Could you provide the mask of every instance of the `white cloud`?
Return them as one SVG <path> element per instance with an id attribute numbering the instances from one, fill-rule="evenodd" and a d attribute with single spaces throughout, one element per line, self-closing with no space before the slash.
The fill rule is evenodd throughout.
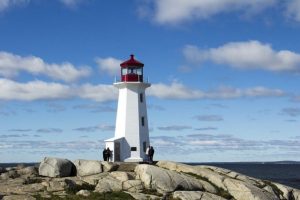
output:
<path id="1" fill-rule="evenodd" d="M 33 81 L 25 83 L 21 83 L 6 79 L 0 79 L 0 100 L 14 100 L 29 101 L 45 99 L 55 99 L 78 98 L 89 99 L 95 101 L 101 102 L 113 100 L 117 99 L 117 90 L 113 86 L 109 85 L 93 85 L 89 84 L 79 85 L 73 85 L 71 86 L 63 84 L 53 82 L 49 83 L 41 81 Z"/>
<path id="2" fill-rule="evenodd" d="M 270 44 L 264 44 L 257 41 L 248 41 L 244 42 L 232 42 L 216 48 L 207 49 L 203 50 L 195 46 L 186 46 L 183 51 L 184 54 L 187 60 L 191 62 L 200 62 L 210 61 L 218 64 L 222 64 L 227 65 L 231 67 L 242 69 L 262 69 L 272 71 L 300 71 L 300 54 L 298 54 L 288 50 L 283 50 L 277 51 L 271 48 Z"/>
<path id="3" fill-rule="evenodd" d="M 70 92 L 71 88 L 69 86 L 57 83 L 48 83 L 41 81 L 33 81 L 26 83 L 20 83 L 6 79 L 0 79 L 0 99 L 5 100 L 23 100 L 27 101 L 43 99 L 60 99 L 67 98 L 71 95 Z"/>
<path id="4" fill-rule="evenodd" d="M 97 85 L 85 84 L 76 89 L 75 94 L 79 96 L 78 97 L 86 99 L 95 100 L 93 101 L 103 102 L 117 99 L 117 94 L 118 92 L 116 88 L 115 88 L 111 85 Z"/>
<path id="5" fill-rule="evenodd" d="M 59 99 L 78 98 L 87 99 L 99 102 L 111 101 L 117 99 L 118 90 L 111 85 L 105 85 L 101 84 L 97 85 L 87 84 L 78 85 L 74 84 L 70 85 L 52 82 L 46 82 L 38 80 L 22 83 L 6 79 L 0 78 L 0 100 L 12 100 L 31 101 L 45 99 L 47 100 L 52 99 Z M 221 87 L 217 89 L 209 91 L 203 91 L 196 89 L 191 89 L 180 83 L 173 82 L 171 85 L 161 84 L 153 84 L 147 91 L 148 95 L 164 99 L 226 99 L 246 97 L 278 97 L 286 95 L 282 90 L 276 89 L 271 89 L 263 87 L 257 87 L 242 89 L 227 87 Z"/>
<path id="6" fill-rule="evenodd" d="M 243 0 L 241 1 L 233 0 L 175 0 L 154 0 L 154 17 L 155 21 L 161 24 L 174 24 L 189 20 L 196 19 L 205 19 L 218 14 L 233 11 L 241 11 L 247 14 L 256 13 L 261 11 L 275 4 L 278 0 L 263 0 L 265 1 L 257 0 Z M 151 8 L 152 3 L 147 5 Z M 144 10 L 145 10 L 145 6 L 143 5 Z"/>
<path id="7" fill-rule="evenodd" d="M 249 88 L 242 89 L 225 86 L 222 86 L 216 89 L 208 91 L 204 91 L 197 89 L 191 89 L 180 83 L 174 82 L 168 85 L 161 83 L 157 84 L 153 84 L 147 91 L 147 95 L 153 96 L 164 99 L 228 99 L 246 97 L 278 97 L 286 95 L 285 92 L 279 89 L 272 89 L 260 86 Z"/>
<path id="8" fill-rule="evenodd" d="M 288 2 L 287 0 L 286 12 L 287 16 L 292 19 L 293 19 L 298 22 L 300 22 L 300 0 L 289 0 Z"/>
<path id="9" fill-rule="evenodd" d="M 96 58 L 96 63 L 98 64 L 100 71 L 101 71 L 108 74 L 112 76 L 119 75 L 120 73 L 120 65 L 123 61 L 120 60 L 112 57 L 107 57 L 109 58 Z"/>
<path id="10" fill-rule="evenodd" d="M 0 0 L 0 12 L 1 12 L 11 7 L 20 5 L 29 3 L 31 1 L 29 0 Z"/>
<path id="11" fill-rule="evenodd" d="M 167 85 L 162 83 L 154 84 L 147 90 L 147 94 L 160 98 L 165 99 L 194 99 L 203 98 L 205 97 L 205 93 L 199 90 L 193 90 L 188 88 L 182 84 L 180 83 L 174 82 L 170 85 Z"/>
<path id="12" fill-rule="evenodd" d="M 68 82 L 74 81 L 80 78 L 85 77 L 90 75 L 90 69 L 87 67 L 83 67 L 77 68 L 69 62 L 65 62 L 61 64 L 57 64 L 53 63 L 51 64 L 44 62 L 40 57 L 30 56 L 24 57 L 10 53 L 6 52 L 0 51 L 0 76 L 6 77 L 13 77 L 18 75 L 22 71 L 30 73 L 34 75 L 42 75 L 47 76 L 56 80 L 62 80 Z"/>

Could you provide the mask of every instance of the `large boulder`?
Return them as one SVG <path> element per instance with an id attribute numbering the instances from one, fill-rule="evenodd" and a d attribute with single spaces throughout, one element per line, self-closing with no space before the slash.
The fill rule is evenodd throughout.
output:
<path id="1" fill-rule="evenodd" d="M 295 200 L 300 200 L 300 190 L 296 189 L 293 189 L 292 194 L 293 192 L 293 196 Z"/>
<path id="2" fill-rule="evenodd" d="M 192 174 L 193 174 L 208 180 L 210 182 L 217 186 L 219 188 L 224 189 L 222 190 L 227 190 L 227 189 L 223 182 L 225 178 L 225 177 L 216 172 L 211 169 L 204 167 L 193 166 L 180 163 L 178 163 L 170 161 L 160 161 L 156 163 L 157 166 L 170 170 Z"/>
<path id="3" fill-rule="evenodd" d="M 115 178 L 121 181 L 121 182 L 128 181 L 129 179 L 129 175 L 125 172 L 117 171 L 113 171 L 115 172 L 111 172 L 110 175 Z"/>
<path id="4" fill-rule="evenodd" d="M 199 191 L 175 191 L 173 194 L 173 198 L 183 200 L 216 200 L 227 200 L 224 198 L 210 193 Z"/>
<path id="5" fill-rule="evenodd" d="M 201 184 L 201 182 L 195 178 L 182 174 L 172 171 L 164 169 L 155 166 L 144 164 L 140 164 L 142 165 L 138 165 L 135 169 L 136 174 L 136 178 L 141 180 L 143 182 L 146 189 L 154 189 L 158 191 L 159 193 L 163 193 L 172 192 L 178 190 L 189 190 L 191 191 L 196 190 L 194 191 L 204 190 L 203 184 Z"/>
<path id="6" fill-rule="evenodd" d="M 243 181 L 230 178 L 226 178 L 224 181 L 224 183 L 228 191 L 235 199 L 254 200 L 275 200 L 280 199 L 274 194 L 262 189 Z"/>
<path id="7" fill-rule="evenodd" d="M 143 182 L 142 184 L 141 180 L 128 180 L 124 182 L 123 182 L 122 186 L 123 190 L 130 192 L 138 193 L 143 191 L 144 187 L 143 186 Z"/>
<path id="8" fill-rule="evenodd" d="M 103 193 L 106 192 L 117 192 L 122 191 L 122 182 L 119 180 L 109 175 L 104 178 L 100 180 L 99 181 L 95 189 L 95 192 Z"/>
<path id="9" fill-rule="evenodd" d="M 161 167 L 179 172 L 183 172 L 187 173 L 194 174 L 202 178 L 204 178 L 218 187 L 227 192 L 231 195 L 236 199 L 251 200 L 274 200 L 279 199 L 273 191 L 265 190 L 257 186 L 262 186 L 263 182 L 253 178 L 225 169 L 216 167 L 208 166 L 194 166 L 168 161 L 160 161 L 156 164 Z"/>
<path id="10" fill-rule="evenodd" d="M 98 184 L 99 180 L 103 179 L 104 178 L 110 174 L 107 172 L 103 172 L 105 173 L 95 174 L 97 175 L 92 175 L 88 176 L 80 177 L 82 181 L 83 181 L 91 185 L 96 186 Z"/>
<path id="11" fill-rule="evenodd" d="M 71 176 L 72 174 L 72 169 L 74 165 L 72 162 L 66 159 L 59 158 L 45 157 L 41 163 L 40 162 L 39 171 L 39 175 L 43 176 L 52 177 L 64 177 Z"/>
<path id="12" fill-rule="evenodd" d="M 103 165 L 103 170 L 104 172 L 108 172 L 115 171 L 117 168 L 118 170 L 119 165 L 115 163 L 106 161 L 101 161 L 102 167 Z"/>
<path id="13" fill-rule="evenodd" d="M 85 160 L 79 159 L 74 161 L 75 167 L 76 165 L 77 176 L 87 176 L 102 173 L 102 166 L 100 161 L 92 160 Z"/>
<path id="14" fill-rule="evenodd" d="M 17 173 L 20 175 L 36 175 L 38 174 L 38 170 L 37 167 L 33 166 L 29 166 L 27 167 L 22 168 L 18 170 L 17 169 Z"/>

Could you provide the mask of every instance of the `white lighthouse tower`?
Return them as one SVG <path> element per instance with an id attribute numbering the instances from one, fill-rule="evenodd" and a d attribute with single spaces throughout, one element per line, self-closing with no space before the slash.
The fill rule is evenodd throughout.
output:
<path id="1" fill-rule="evenodd" d="M 112 152 L 112 161 L 139 162 L 146 160 L 146 148 L 150 145 L 146 102 L 145 91 L 151 84 L 143 82 L 143 68 L 144 64 L 134 59 L 134 55 L 131 55 L 130 59 L 120 64 L 121 68 L 121 78 L 120 82 L 115 82 L 114 85 L 119 91 L 117 114 L 116 121 L 115 134 L 114 138 L 106 140 L 106 148 L 109 147 Z"/>

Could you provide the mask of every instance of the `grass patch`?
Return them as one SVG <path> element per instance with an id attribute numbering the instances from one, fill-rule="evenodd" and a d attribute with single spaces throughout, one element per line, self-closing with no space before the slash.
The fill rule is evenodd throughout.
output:
<path id="1" fill-rule="evenodd" d="M 217 191 L 216 195 L 220 196 L 226 199 L 234 199 L 232 195 L 231 195 L 226 191 L 222 188 L 219 187 L 210 181 L 205 177 L 200 176 L 196 174 L 191 173 L 189 172 L 190 173 L 185 173 L 185 174 L 195 177 L 197 179 L 205 181 L 211 184 Z"/>
<path id="2" fill-rule="evenodd" d="M 24 185 L 25 185 L 37 183 L 42 183 L 43 180 L 38 178 L 27 178 L 26 180 L 25 178 Z"/>
<path id="3" fill-rule="evenodd" d="M 95 186 L 93 185 L 91 185 L 87 183 L 83 183 L 82 185 L 73 185 L 75 186 L 65 188 L 65 190 L 68 194 L 72 195 L 72 194 L 74 195 L 81 190 L 95 191 L 93 190 L 95 190 Z"/>
<path id="4" fill-rule="evenodd" d="M 51 195 L 51 198 L 44 198 L 40 196 L 42 195 L 35 195 L 34 197 L 38 200 L 46 200 L 44 199 L 51 200 L 133 200 L 134 198 L 130 195 L 126 193 L 122 192 L 101 193 L 96 193 L 92 192 L 90 196 L 86 197 L 82 196 L 78 196 L 73 194 L 71 194 L 65 197 L 55 196 L 57 195 Z"/>
<path id="5" fill-rule="evenodd" d="M 154 189 L 145 189 L 140 193 L 151 195 L 160 196 L 158 197 L 162 196 L 163 196 L 163 195 L 159 193 Z"/>

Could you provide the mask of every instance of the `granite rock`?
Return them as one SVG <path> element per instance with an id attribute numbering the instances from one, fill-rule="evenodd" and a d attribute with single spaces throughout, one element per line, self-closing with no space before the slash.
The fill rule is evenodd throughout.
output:
<path id="1" fill-rule="evenodd" d="M 85 176 L 92 175 L 100 173 L 102 173 L 102 166 L 100 161 L 92 160 L 86 160 L 78 159 L 80 160 L 76 160 L 73 162 L 76 167 L 77 176 Z"/>
<path id="2" fill-rule="evenodd" d="M 72 172 L 72 169 L 74 165 L 72 162 L 66 159 L 59 158 L 45 157 L 41 163 L 40 162 L 39 171 L 39 175 L 49 177 L 64 177 L 71 176 Z"/>

